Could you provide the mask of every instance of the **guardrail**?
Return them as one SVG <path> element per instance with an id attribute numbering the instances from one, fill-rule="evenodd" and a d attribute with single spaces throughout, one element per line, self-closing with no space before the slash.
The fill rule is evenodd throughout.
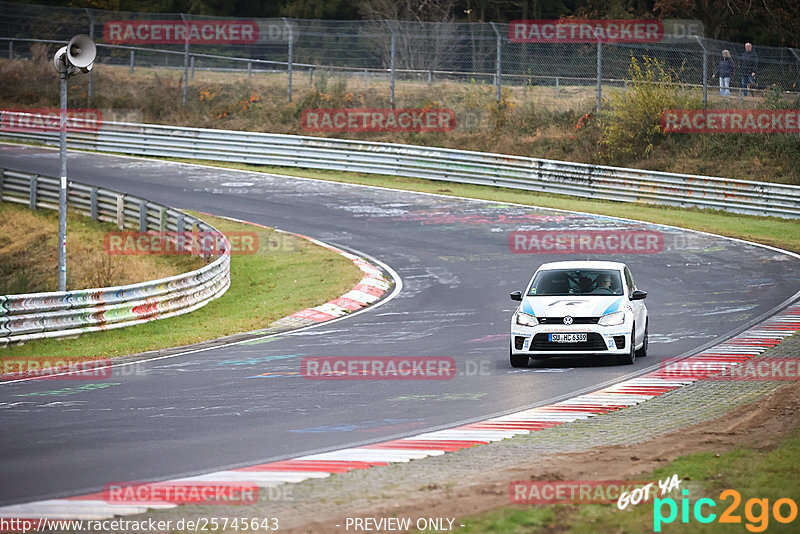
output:
<path id="1" fill-rule="evenodd" d="M 0 296 L 0 346 L 33 339 L 63 337 L 95 331 L 124 327 L 183 314 L 199 308 L 225 293 L 230 284 L 230 246 L 223 234 L 203 221 L 168 207 L 129 195 L 101 188 L 70 182 L 67 197 L 68 207 L 96 220 L 114 223 L 121 230 L 126 228 L 144 231 L 168 232 L 167 236 L 174 238 L 174 246 L 177 251 L 186 246 L 181 239 L 186 232 L 204 232 L 215 240 L 213 250 L 219 254 L 217 259 L 205 254 L 208 264 L 194 271 L 157 280 L 122 286 L 69 291 Z M 33 208 L 58 209 L 59 181 L 54 178 L 0 168 L 0 201 L 24 204 Z"/>
<path id="2" fill-rule="evenodd" d="M 267 165 L 348 171 L 487 185 L 606 200 L 716 209 L 743 214 L 800 218 L 800 187 L 789 185 L 603 166 L 453 149 L 303 136 L 126 123 L 104 122 L 101 130 L 70 132 L 67 145 L 73 148 L 146 156 L 174 157 Z M 58 131 L 16 132 L 0 130 L 0 137 L 56 145 L 58 141 Z"/>

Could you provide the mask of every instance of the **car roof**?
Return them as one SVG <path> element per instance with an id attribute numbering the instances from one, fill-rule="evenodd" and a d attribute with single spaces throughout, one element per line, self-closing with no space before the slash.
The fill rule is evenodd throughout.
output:
<path id="1" fill-rule="evenodd" d="M 584 269 L 604 269 L 623 270 L 626 266 L 624 263 L 607 261 L 562 261 L 558 262 L 550 262 L 541 265 L 537 270 L 573 269 L 577 270 Z"/>

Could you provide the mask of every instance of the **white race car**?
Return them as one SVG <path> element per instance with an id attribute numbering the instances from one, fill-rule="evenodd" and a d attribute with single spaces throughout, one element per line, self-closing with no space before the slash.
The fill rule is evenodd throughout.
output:
<path id="1" fill-rule="evenodd" d="M 527 367 L 530 358 L 543 358 L 578 355 L 615 356 L 619 363 L 632 364 L 637 356 L 646 356 L 648 341 L 648 313 L 643 301 L 648 293 L 637 288 L 629 269 L 624 263 L 601 261 L 567 261 L 542 264 L 534 274 L 524 294 L 519 291 L 511 292 L 511 299 L 521 303 L 511 318 L 510 362 L 513 367 Z"/>

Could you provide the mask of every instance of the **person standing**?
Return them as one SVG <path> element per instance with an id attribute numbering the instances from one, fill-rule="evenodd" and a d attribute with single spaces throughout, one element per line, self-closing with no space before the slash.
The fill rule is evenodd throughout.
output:
<path id="1" fill-rule="evenodd" d="M 719 74 L 720 96 L 730 96 L 730 80 L 735 69 L 735 66 L 729 50 L 722 50 L 722 59 L 712 75 L 712 79 Z"/>
<path id="2" fill-rule="evenodd" d="M 745 43 L 745 52 L 741 58 L 741 79 L 744 96 L 748 96 L 748 88 L 755 97 L 754 89 L 756 84 L 755 79 L 759 64 L 759 59 L 757 54 L 752 48 L 752 44 L 748 42 L 749 43 Z"/>

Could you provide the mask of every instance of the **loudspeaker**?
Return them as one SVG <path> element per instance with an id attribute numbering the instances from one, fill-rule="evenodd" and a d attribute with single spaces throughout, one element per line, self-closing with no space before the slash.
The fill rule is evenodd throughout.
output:
<path id="1" fill-rule="evenodd" d="M 90 68 L 96 57 L 96 47 L 91 38 L 83 34 L 80 34 L 73 37 L 69 42 L 66 48 L 67 60 L 71 65 L 80 69 L 86 69 Z"/>
<path id="2" fill-rule="evenodd" d="M 63 70 L 67 68 L 66 62 L 67 46 L 61 48 L 55 53 L 53 61 L 54 65 L 57 72 L 61 72 Z"/>

